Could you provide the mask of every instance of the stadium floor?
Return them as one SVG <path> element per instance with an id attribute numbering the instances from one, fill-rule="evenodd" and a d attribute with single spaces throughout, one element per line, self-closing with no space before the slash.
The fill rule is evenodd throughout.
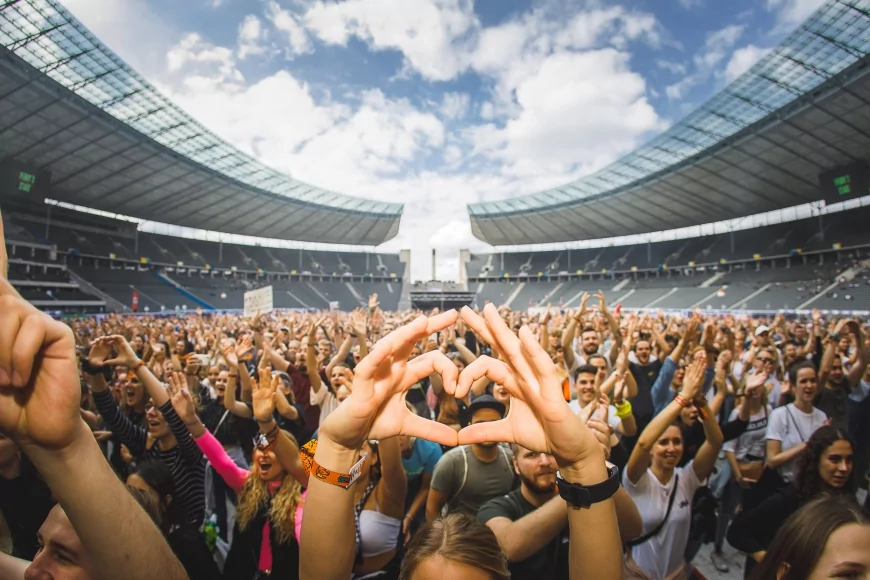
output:
<path id="1" fill-rule="evenodd" d="M 705 544 L 694 559 L 693 563 L 697 570 L 708 580 L 741 580 L 743 577 L 743 570 L 745 557 L 743 553 L 736 550 L 726 543 L 723 549 L 723 553 L 730 566 L 729 573 L 722 573 L 715 569 L 710 558 L 710 555 L 713 549 L 713 543 Z"/>

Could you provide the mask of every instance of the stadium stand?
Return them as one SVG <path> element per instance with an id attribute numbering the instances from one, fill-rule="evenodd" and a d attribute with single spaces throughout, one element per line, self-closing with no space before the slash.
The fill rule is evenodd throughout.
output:
<path id="1" fill-rule="evenodd" d="M 9 260 L 8 276 L 10 281 L 22 296 L 37 306 L 48 311 L 67 314 L 105 311 L 107 301 L 86 291 L 70 274 L 66 266 L 59 258 L 53 247 L 34 242 L 25 230 L 13 224 L 4 216 L 4 230 L 8 238 L 7 249 Z"/>
<path id="2" fill-rule="evenodd" d="M 133 293 L 137 292 L 140 309 L 154 312 L 197 308 L 240 309 L 246 291 L 269 285 L 274 287 L 274 305 L 278 308 L 328 309 L 336 301 L 344 311 L 366 304 L 369 294 L 378 293 L 383 308 L 394 310 L 398 308 L 406 266 L 396 254 L 337 252 L 235 245 L 138 232 L 136 224 L 54 206 L 48 212 L 46 208 L 13 204 L 4 204 L 4 215 L 11 258 L 25 251 L 29 257 L 38 256 L 47 266 L 26 272 L 31 283 L 37 275 L 45 282 L 77 284 L 69 279 L 71 273 L 92 284 L 96 293 L 105 293 L 98 308 L 104 308 L 106 296 L 120 303 L 109 307 L 115 310 L 131 306 Z M 50 287 L 53 297 L 29 288 L 27 294 L 35 299 L 56 301 L 60 295 L 66 300 L 85 299 Z M 57 255 L 57 264 L 49 259 L 54 251 Z"/>
<path id="3" fill-rule="evenodd" d="M 554 251 L 470 255 L 466 267 L 469 289 L 475 292 L 479 307 L 488 301 L 522 308 L 548 304 L 577 307 L 583 292 L 604 291 L 607 301 L 631 308 L 685 309 L 694 307 L 717 309 L 774 310 L 818 307 L 835 310 L 870 310 L 868 282 L 860 261 L 870 257 L 870 237 L 862 226 L 870 217 L 870 208 L 862 208 L 720 235 L 636 245 Z"/>

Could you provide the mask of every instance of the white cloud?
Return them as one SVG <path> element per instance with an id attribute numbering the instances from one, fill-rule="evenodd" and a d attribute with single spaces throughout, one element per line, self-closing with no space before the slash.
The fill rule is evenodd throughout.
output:
<path id="1" fill-rule="evenodd" d="M 745 28 L 743 25 L 730 25 L 712 32 L 707 35 L 704 48 L 694 59 L 699 69 L 704 70 L 710 70 L 721 62 L 730 50 L 742 35 Z"/>
<path id="2" fill-rule="evenodd" d="M 348 0 L 340 3 L 318 0 L 311 5 L 305 15 L 306 26 L 322 41 L 329 44 L 346 45 L 349 37 L 354 36 L 367 43 L 372 50 L 398 50 L 404 55 L 406 67 L 431 80 L 448 80 L 454 78 L 464 67 L 460 50 L 454 45 L 478 25 L 471 0 Z"/>
<path id="3" fill-rule="evenodd" d="M 692 59 L 693 65 L 693 72 L 676 83 L 666 86 L 665 93 L 670 100 L 678 101 L 684 98 L 690 90 L 711 78 L 717 71 L 721 63 L 731 51 L 734 45 L 741 37 L 745 29 L 745 25 L 730 25 L 707 34 L 704 45 Z M 665 61 L 657 61 L 657 65 L 670 70 L 672 64 Z"/>
<path id="4" fill-rule="evenodd" d="M 500 128 L 490 124 L 473 132 L 477 152 L 506 163 L 508 172 L 518 176 L 595 170 L 635 146 L 640 136 L 661 127 L 659 118 L 645 96 L 646 85 L 642 77 L 628 68 L 629 56 L 612 48 L 580 53 L 559 52 L 547 57 L 540 65 L 536 73 L 523 80 L 515 91 L 520 113 Z"/>
<path id="5" fill-rule="evenodd" d="M 455 120 L 464 117 L 469 107 L 470 99 L 468 93 L 445 93 L 440 107 L 440 111 L 443 116 L 450 120 Z"/>
<path id="6" fill-rule="evenodd" d="M 186 72 L 188 76 L 184 79 L 184 83 L 203 83 L 209 78 L 215 82 L 236 84 L 244 82 L 244 78 L 240 71 L 236 68 L 233 51 L 225 47 L 216 46 L 206 41 L 197 33 L 189 33 L 177 44 L 169 49 L 167 56 L 167 68 L 170 73 Z"/>
<path id="7" fill-rule="evenodd" d="M 825 0 L 767 0 L 767 10 L 776 13 L 779 31 L 788 31 L 794 28 L 800 24 L 816 10 L 825 3 Z"/>
<path id="8" fill-rule="evenodd" d="M 767 54 L 772 49 L 758 47 L 754 45 L 748 45 L 734 51 L 724 70 L 724 78 L 729 83 L 736 79 L 752 67 L 757 62 Z"/>
<path id="9" fill-rule="evenodd" d="M 200 34 L 178 34 L 163 50 L 162 70 L 150 77 L 173 100 L 215 133 L 267 164 L 317 186 L 352 195 L 406 204 L 399 236 L 384 246 L 384 251 L 412 248 L 413 278 L 428 278 L 428 257 L 432 246 L 438 249 L 440 277 L 455 278 L 459 248 L 482 250 L 487 246 L 472 237 L 464 204 L 519 195 L 563 184 L 603 166 L 632 149 L 649 133 L 665 127 L 647 99 L 649 88 L 640 74 L 632 70 L 628 43 L 639 42 L 655 47 L 663 43 L 661 27 L 652 15 L 617 7 L 581 10 L 567 19 L 540 8 L 496 27 L 482 29 L 468 0 L 306 0 L 304 14 L 267 0 L 261 19 L 251 14 L 240 24 L 236 47 L 216 47 Z M 331 45 L 346 45 L 352 36 L 375 50 L 394 50 L 402 53 L 405 73 L 429 80 L 455 79 L 459 74 L 476 73 L 485 89 L 481 96 L 451 92 L 420 105 L 369 87 L 353 87 L 348 101 L 311 88 L 289 70 L 274 71 L 252 83 L 237 70 L 239 60 L 253 57 L 279 32 L 286 39 L 289 57 L 314 51 L 314 38 Z"/>
<path id="10" fill-rule="evenodd" d="M 682 75 L 686 73 L 686 65 L 683 63 L 661 59 L 656 59 L 656 65 L 661 68 L 675 75 Z"/>
<path id="11" fill-rule="evenodd" d="M 239 26 L 238 37 L 238 58 L 243 59 L 252 55 L 258 55 L 265 52 L 265 48 L 262 43 L 265 38 L 265 32 L 259 18 L 255 15 L 249 14 L 243 20 Z"/>
<path id="12" fill-rule="evenodd" d="M 267 5 L 266 15 L 268 20 L 280 31 L 284 33 L 287 39 L 289 48 L 289 56 L 299 55 L 311 52 L 313 49 L 308 35 L 299 16 L 295 13 L 291 11 L 283 9 L 276 1 L 272 0 Z"/>

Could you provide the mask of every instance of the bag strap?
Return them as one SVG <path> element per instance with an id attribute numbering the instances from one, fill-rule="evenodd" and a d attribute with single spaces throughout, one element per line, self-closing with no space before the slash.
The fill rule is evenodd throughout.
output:
<path id="1" fill-rule="evenodd" d="M 224 422 L 228 415 L 229 411 L 230 410 L 225 410 L 225 411 L 215 429 L 214 432 L 215 434 L 219 430 L 221 426 Z"/>
<path id="2" fill-rule="evenodd" d="M 677 473 L 675 476 L 674 486 L 670 494 L 666 513 L 664 517 L 656 527 L 646 534 L 634 539 L 627 541 L 624 545 L 629 548 L 639 545 L 648 541 L 660 533 L 669 518 L 675 499 L 677 489 L 679 485 L 679 476 Z"/>
<path id="3" fill-rule="evenodd" d="M 797 421 L 793 415 L 790 408 L 791 404 L 785 406 L 785 408 L 791 422 L 793 422 L 802 442 L 805 442 L 809 439 L 804 436 Z"/>

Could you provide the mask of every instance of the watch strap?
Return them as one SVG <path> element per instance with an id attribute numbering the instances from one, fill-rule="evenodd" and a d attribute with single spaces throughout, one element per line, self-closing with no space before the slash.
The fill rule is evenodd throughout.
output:
<path id="1" fill-rule="evenodd" d="M 619 469 L 615 466 L 608 468 L 608 478 L 603 482 L 590 486 L 585 486 L 580 484 L 569 482 L 562 478 L 561 474 L 557 471 L 557 486 L 561 497 L 568 503 L 577 508 L 587 508 L 594 504 L 610 499 L 616 492 L 619 488 Z"/>

